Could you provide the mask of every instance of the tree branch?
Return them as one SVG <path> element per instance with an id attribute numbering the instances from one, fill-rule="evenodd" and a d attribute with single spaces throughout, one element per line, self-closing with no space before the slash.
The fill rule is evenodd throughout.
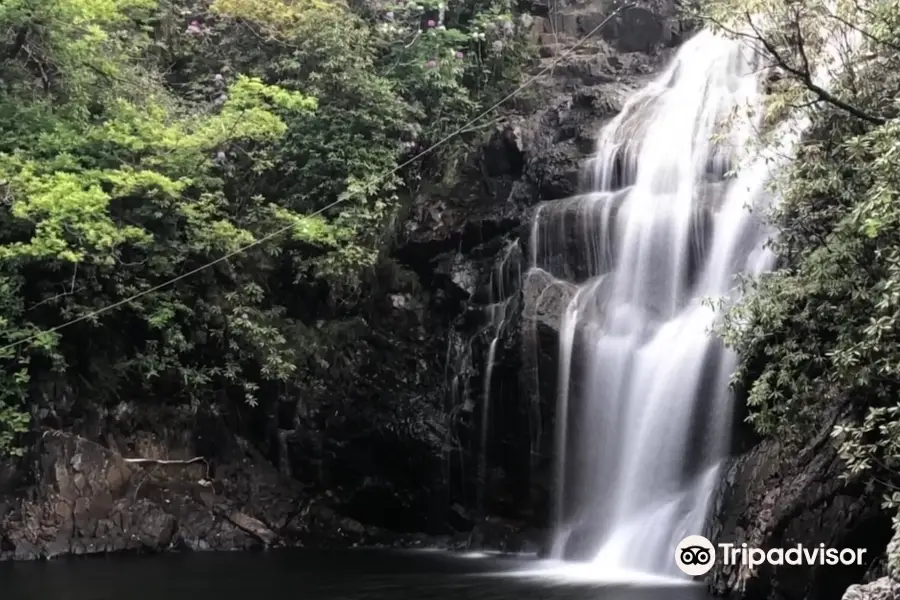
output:
<path id="1" fill-rule="evenodd" d="M 209 479 L 209 471 L 210 467 L 208 461 L 203 457 L 196 457 L 189 459 L 174 459 L 170 460 L 166 459 L 136 458 L 123 458 L 123 461 L 130 464 L 147 464 L 170 465 L 175 465 L 184 466 L 196 463 L 203 463 L 206 468 L 206 479 Z"/>
<path id="2" fill-rule="evenodd" d="M 845 26 L 857 32 L 874 43 L 886 46 L 897 51 L 900 51 L 900 45 L 895 44 L 885 40 L 880 39 L 861 27 L 858 26 L 834 13 L 829 8 L 825 3 L 824 8 L 829 17 L 836 20 Z M 855 3 L 859 6 L 858 2 Z"/>
<path id="3" fill-rule="evenodd" d="M 170 460 L 164 459 L 136 458 L 123 458 L 124 462 L 135 464 L 145 464 L 150 463 L 150 464 L 173 465 L 186 465 L 201 462 L 206 462 L 202 456 L 189 459 L 174 459 Z"/>
<path id="4" fill-rule="evenodd" d="M 792 66 L 780 53 L 771 42 L 764 37 L 757 27 L 749 13 L 745 13 L 745 18 L 756 36 L 743 35 L 761 43 L 766 51 L 774 58 L 778 66 L 798 79 L 808 90 L 816 95 L 821 100 L 841 109 L 858 118 L 877 125 L 882 125 L 886 123 L 886 119 L 877 115 L 873 115 L 838 98 L 815 83 L 809 69 L 809 62 L 805 52 L 804 42 L 797 23 L 797 31 L 799 36 L 797 40 L 798 50 L 804 65 L 803 69 Z"/>
<path id="5" fill-rule="evenodd" d="M 29 30 L 26 26 L 22 26 L 18 30 L 15 35 L 14 41 L 9 46 L 9 50 L 7 50 L 6 54 L 8 58 L 13 59 L 17 58 L 18 54 L 24 47 L 26 43 Z"/>

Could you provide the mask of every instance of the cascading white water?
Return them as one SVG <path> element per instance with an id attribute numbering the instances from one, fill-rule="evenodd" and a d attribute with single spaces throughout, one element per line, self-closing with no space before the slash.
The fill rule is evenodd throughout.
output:
<path id="1" fill-rule="evenodd" d="M 675 544 L 686 535 L 702 533 L 729 439 L 732 417 L 727 381 L 735 359 L 709 332 L 717 313 L 703 300 L 729 294 L 738 273 L 758 273 L 769 268 L 774 257 L 764 248 L 767 232 L 758 213 L 747 209 L 766 204 L 770 165 L 760 158 L 734 175 L 727 173 L 757 136 L 762 114 L 759 65 L 753 53 L 736 43 L 703 31 L 682 46 L 667 71 L 634 96 L 602 132 L 591 178 L 591 194 L 542 206 L 536 213 L 532 236 L 532 270 L 580 284 L 561 322 L 559 363 L 557 536 L 553 551 L 559 556 L 581 553 L 593 557 L 593 568 L 610 574 L 619 571 L 679 576 L 673 557 Z"/>
<path id="2" fill-rule="evenodd" d="M 487 308 L 489 323 L 488 327 L 491 335 L 485 364 L 481 404 L 481 433 L 479 463 L 479 512 L 483 515 L 485 511 L 485 497 L 487 480 L 488 436 L 490 428 L 490 411 L 492 388 L 492 379 L 498 346 L 506 323 L 510 305 L 513 295 L 508 288 L 510 280 L 518 284 L 520 263 L 518 260 L 511 260 L 513 253 L 519 248 L 517 242 L 509 242 L 501 253 L 501 257 L 491 274 L 489 285 L 491 302 Z"/>

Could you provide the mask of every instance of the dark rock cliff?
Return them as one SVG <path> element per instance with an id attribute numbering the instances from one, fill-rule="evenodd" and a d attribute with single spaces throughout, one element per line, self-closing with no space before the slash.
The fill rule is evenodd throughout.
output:
<path id="1" fill-rule="evenodd" d="M 448 406 L 457 445 L 452 453 L 455 479 L 450 482 L 453 496 L 462 505 L 472 507 L 471 518 L 481 523 L 470 543 L 516 550 L 539 544 L 547 526 L 559 319 L 573 288 L 533 274 L 523 278 L 532 261 L 532 225 L 539 207 L 572 197 L 582 189 L 585 164 L 595 151 L 595 137 L 604 123 L 615 115 L 633 90 L 643 85 L 664 63 L 683 34 L 673 6 L 645 4 L 637 8 L 624 8 L 599 29 L 599 33 L 564 55 L 580 37 L 602 24 L 617 5 L 594 2 L 571 4 L 535 21 L 535 35 L 541 46 L 543 72 L 496 129 L 485 149 L 465 165 L 457 185 L 429 196 L 409 219 L 396 257 L 446 297 L 459 298 L 458 314 L 449 313 L 448 368 L 450 374 Z M 509 531 L 529 531 L 527 543 Z"/>

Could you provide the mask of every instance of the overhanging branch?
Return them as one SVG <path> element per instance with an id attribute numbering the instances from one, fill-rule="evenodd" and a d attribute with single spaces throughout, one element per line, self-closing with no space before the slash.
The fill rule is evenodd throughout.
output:
<path id="1" fill-rule="evenodd" d="M 885 118 L 871 114 L 838 98 L 814 82 L 810 70 L 808 58 L 805 51 L 805 43 L 798 23 L 795 21 L 798 51 L 803 63 L 803 68 L 794 67 L 786 60 L 769 40 L 760 32 L 749 13 L 744 13 L 747 21 L 756 36 L 749 36 L 756 39 L 775 60 L 778 66 L 795 77 L 810 91 L 823 101 L 841 109 L 858 118 L 880 126 L 887 122 Z"/>
<path id="2" fill-rule="evenodd" d="M 806 68 L 798 68 L 790 63 L 770 40 L 765 37 L 753 21 L 752 17 L 749 13 L 745 13 L 745 17 L 754 35 L 734 30 L 715 20 L 708 17 L 705 18 L 720 29 L 733 37 L 751 41 L 760 45 L 765 52 L 771 56 L 774 61 L 774 65 L 795 78 L 810 92 L 819 100 L 840 109 L 857 118 L 876 125 L 884 125 L 888 120 L 878 115 L 872 114 L 839 98 L 814 82 L 808 64 L 809 64 L 802 37 L 798 38 L 798 51 Z"/>

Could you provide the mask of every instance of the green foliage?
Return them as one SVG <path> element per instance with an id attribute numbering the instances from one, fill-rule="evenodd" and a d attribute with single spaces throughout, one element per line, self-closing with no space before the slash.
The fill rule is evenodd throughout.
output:
<path id="1" fill-rule="evenodd" d="M 466 134 L 443 147 L 431 163 L 404 165 L 413 156 L 463 124 L 516 82 L 526 58 L 520 27 L 513 27 L 508 5 L 461 3 L 451 7 L 396 7 L 395 31 L 382 27 L 391 6 L 353 8 L 319 0 L 284 3 L 279 0 L 13 0 L 0 5 L 0 29 L 11 34 L 0 53 L 0 334 L 0 454 L 16 450 L 15 437 L 29 428 L 28 403 L 54 382 L 99 404 L 145 398 L 182 405 L 194 411 L 224 409 L 233 398 L 254 405 L 323 388 L 316 355 L 348 342 L 320 322 L 336 304 L 359 295 L 363 271 L 379 261 L 383 237 L 404 197 L 414 197 L 416 180 L 439 174 L 473 137 Z M 213 261 L 215 265 L 165 288 L 159 285 Z M 38 334 L 72 320 L 78 322 L 52 334 Z M 439 55 L 436 69 L 425 64 Z"/>
<path id="2" fill-rule="evenodd" d="M 757 45 L 772 61 L 781 78 L 772 88 L 772 105 L 783 109 L 805 105 L 814 108 L 812 126 L 807 130 L 795 161 L 776 181 L 780 202 L 772 217 L 780 232 L 774 246 L 782 261 L 778 271 L 747 284 L 743 300 L 728 312 L 723 328 L 726 339 L 742 355 L 735 381 L 749 392 L 750 419 L 763 434 L 775 436 L 789 444 L 806 442 L 835 410 L 843 418 L 833 432 L 851 476 L 865 476 L 888 493 L 887 503 L 897 506 L 900 465 L 900 259 L 900 171 L 897 167 L 900 128 L 895 101 L 899 90 L 897 44 L 900 39 L 900 7 L 890 1 L 821 3 L 813 2 L 783 3 L 762 0 L 738 7 L 729 0 L 717 0 L 710 5 L 712 19 L 724 29 Z M 830 66 L 833 78 L 824 77 L 823 68 Z"/>

